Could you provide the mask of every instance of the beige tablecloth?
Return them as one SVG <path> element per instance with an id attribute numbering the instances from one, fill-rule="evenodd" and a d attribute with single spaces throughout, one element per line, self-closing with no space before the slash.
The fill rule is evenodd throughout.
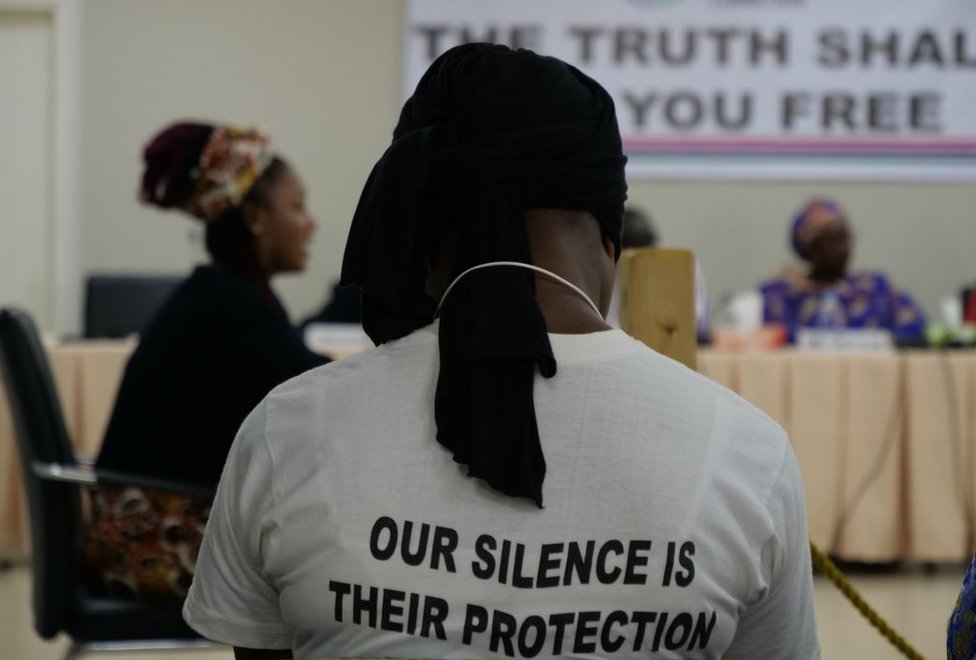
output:
<path id="1" fill-rule="evenodd" d="M 768 413 L 789 432 L 805 480 L 810 537 L 823 548 L 849 560 L 880 562 L 904 558 L 922 561 L 952 561 L 969 559 L 972 551 L 972 513 L 976 506 L 976 491 L 972 478 L 976 457 L 976 353 L 923 351 L 866 355 L 789 352 L 737 354 L 704 351 L 699 358 L 702 372 L 732 389 Z"/>
<path id="2" fill-rule="evenodd" d="M 926 561 L 956 561 L 970 557 L 976 491 L 976 352 L 912 352 L 863 355 L 808 353 L 790 351 L 744 354 L 703 351 L 699 357 L 700 371 L 763 409 L 789 432 L 805 480 L 810 535 L 818 545 L 848 560 L 887 561 L 904 558 Z M 49 354 L 70 433 L 77 450 L 96 455 L 126 361 L 134 345 L 130 342 L 88 342 L 50 346 Z M 19 471 L 6 401 L 0 398 L 0 553 L 23 552 L 27 538 Z"/>

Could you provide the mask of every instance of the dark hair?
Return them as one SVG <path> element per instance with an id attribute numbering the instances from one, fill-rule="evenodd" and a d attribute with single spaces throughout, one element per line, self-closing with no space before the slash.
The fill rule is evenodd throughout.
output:
<path id="1" fill-rule="evenodd" d="M 621 239 L 621 244 L 623 249 L 632 248 L 655 247 L 658 241 L 657 233 L 648 215 L 642 209 L 628 205 L 623 212 L 623 227 Z"/>
<path id="2" fill-rule="evenodd" d="M 142 202 L 163 209 L 184 209 L 195 193 L 200 159 L 216 127 L 212 124 L 181 122 L 172 125 L 155 135 L 143 151 L 144 170 L 139 197 Z M 250 204 L 267 204 L 270 188 L 278 182 L 288 167 L 286 162 L 278 157 L 274 157 L 239 205 L 230 208 L 215 221 L 206 224 L 205 243 L 208 252 L 220 268 L 232 274 L 251 279 L 266 280 L 268 275 L 260 266 L 254 246 L 254 239 L 244 220 L 244 208 Z"/>

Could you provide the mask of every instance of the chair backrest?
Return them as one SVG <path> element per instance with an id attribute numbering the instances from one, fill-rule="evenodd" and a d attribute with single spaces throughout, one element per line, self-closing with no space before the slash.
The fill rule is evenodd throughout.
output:
<path id="1" fill-rule="evenodd" d="M 0 313 L 0 370 L 10 406 L 28 501 L 32 547 L 33 602 L 35 627 L 40 637 L 51 638 L 62 630 L 70 613 L 78 584 L 79 541 L 78 536 L 81 514 L 78 485 L 39 479 L 31 468 L 34 462 L 76 465 L 50 368 L 35 325 L 27 314 L 18 309 L 2 309 Z"/>
<path id="2" fill-rule="evenodd" d="M 84 321 L 84 338 L 122 338 L 144 330 L 173 290 L 182 280 L 183 276 L 155 275 L 93 275 L 88 277 L 86 284 Z"/>

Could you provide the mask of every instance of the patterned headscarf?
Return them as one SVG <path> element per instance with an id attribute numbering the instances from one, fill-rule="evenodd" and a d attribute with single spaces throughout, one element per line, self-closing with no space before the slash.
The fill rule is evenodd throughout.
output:
<path id="1" fill-rule="evenodd" d="M 273 159 L 269 137 L 257 128 L 240 126 L 220 126 L 215 128 L 200 157 L 195 193 L 186 203 L 185 210 L 206 222 L 218 220 L 229 207 L 238 206 Z"/>
<path id="2" fill-rule="evenodd" d="M 791 234 L 791 240 L 794 251 L 803 259 L 807 259 L 811 248 L 816 239 L 830 227 L 847 225 L 846 214 L 836 201 L 822 198 L 809 201 L 798 213 L 793 220 Z"/>

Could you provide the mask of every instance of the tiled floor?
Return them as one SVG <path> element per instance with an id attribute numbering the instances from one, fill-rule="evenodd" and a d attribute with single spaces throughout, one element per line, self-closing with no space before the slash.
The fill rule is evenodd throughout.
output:
<path id="1" fill-rule="evenodd" d="M 945 623 L 956 597 L 964 567 L 942 567 L 931 575 L 918 570 L 908 571 L 895 575 L 855 575 L 853 581 L 870 603 L 927 658 L 945 658 Z M 822 651 L 824 660 L 881 660 L 900 656 L 864 621 L 833 586 L 820 577 L 815 580 L 815 598 Z M 27 568 L 19 567 L 0 573 L 0 660 L 53 660 L 62 656 L 67 646 L 66 640 L 45 643 L 35 635 L 31 626 L 29 603 L 29 576 Z M 83 657 L 95 660 L 123 660 L 130 657 L 141 660 L 229 660 L 233 655 L 227 648 L 201 651 L 179 652 L 92 654 Z"/>

